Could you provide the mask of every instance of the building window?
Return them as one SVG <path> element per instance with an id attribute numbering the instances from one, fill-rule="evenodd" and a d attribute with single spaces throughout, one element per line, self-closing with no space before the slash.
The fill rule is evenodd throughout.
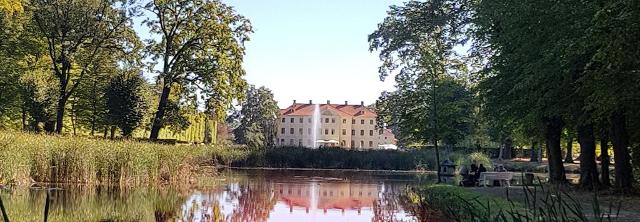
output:
<path id="1" fill-rule="evenodd" d="M 282 117 L 282 123 L 285 123 L 286 122 L 284 117 L 283 119 Z"/>
<path id="2" fill-rule="evenodd" d="M 370 120 L 370 124 L 373 125 L 374 124 L 374 120 Z"/>
<path id="3" fill-rule="evenodd" d="M 299 139 L 298 144 L 299 147 L 302 147 L 302 139 Z"/>
<path id="4" fill-rule="evenodd" d="M 329 133 L 328 129 L 325 129 L 325 135 L 328 135 L 329 134 L 328 131 Z"/>
<path id="5" fill-rule="evenodd" d="M 299 123 L 303 123 L 304 121 L 303 122 L 304 118 L 300 117 L 302 118 L 299 118 Z"/>
<path id="6" fill-rule="evenodd" d="M 281 139 L 280 142 L 281 145 L 285 145 L 285 140 L 283 139 Z"/>
<path id="7" fill-rule="evenodd" d="M 356 123 L 355 119 L 352 119 L 352 124 L 355 124 Z"/>
<path id="8" fill-rule="evenodd" d="M 294 128 L 290 128 L 290 134 L 294 134 Z"/>
<path id="9" fill-rule="evenodd" d="M 334 135 L 335 131 L 334 129 L 331 129 L 331 135 Z"/>
<path id="10" fill-rule="evenodd" d="M 363 118 L 361 121 L 361 124 L 365 125 L 363 124 L 365 124 L 365 120 Z"/>
<path id="11" fill-rule="evenodd" d="M 360 148 L 364 147 L 364 141 L 360 141 Z M 293 141 L 293 140 L 292 139 L 292 141 Z"/>
<path id="12" fill-rule="evenodd" d="M 325 118 L 325 123 L 329 123 L 329 118 Z"/>
<path id="13" fill-rule="evenodd" d="M 352 130 L 351 133 L 352 136 L 355 135 L 355 130 Z"/>
<path id="14" fill-rule="evenodd" d="M 341 147 L 344 147 L 346 145 L 346 141 L 344 140 L 342 140 L 340 144 Z"/>
<path id="15" fill-rule="evenodd" d="M 344 119 L 342 120 L 343 124 L 346 124 L 346 119 Z"/>
<path id="16" fill-rule="evenodd" d="M 284 135 L 285 133 L 285 128 L 281 128 L 281 135 Z"/>
<path id="17" fill-rule="evenodd" d="M 387 137 L 383 138 L 386 140 L 387 140 Z"/>
<path id="18" fill-rule="evenodd" d="M 311 118 L 308 118 L 308 123 L 311 123 L 312 122 Z"/>
<path id="19" fill-rule="evenodd" d="M 373 136 L 374 132 L 373 130 L 370 130 L 370 134 L 369 132 L 370 136 Z"/>
<path id="20" fill-rule="evenodd" d="M 351 140 L 351 146 L 349 147 L 354 148 L 355 146 L 355 141 Z M 283 141 L 284 143 L 284 140 Z"/>
<path id="21" fill-rule="evenodd" d="M 346 129 L 342 129 L 342 135 L 346 135 Z"/>
<path id="22" fill-rule="evenodd" d="M 369 141 L 369 147 L 373 147 L 373 141 Z"/>
<path id="23" fill-rule="evenodd" d="M 289 145 L 293 146 L 294 144 L 294 140 L 292 139 L 290 139 L 290 144 Z"/>
<path id="24" fill-rule="evenodd" d="M 360 135 L 363 136 L 365 135 L 365 131 L 363 130 L 361 130 Z"/>
<path id="25" fill-rule="evenodd" d="M 308 128 L 307 132 L 308 130 L 308 135 L 311 135 L 311 128 Z"/>
<path id="26" fill-rule="evenodd" d="M 379 131 L 379 135 L 383 135 L 383 129 L 380 129 Z"/>
<path id="27" fill-rule="evenodd" d="M 333 123 L 335 123 L 335 118 L 332 118 L 331 121 Z"/>
<path id="28" fill-rule="evenodd" d="M 290 118 L 290 122 L 293 123 L 294 123 L 294 118 Z"/>
<path id="29" fill-rule="evenodd" d="M 299 128 L 299 134 L 302 135 L 303 135 L 303 128 Z"/>

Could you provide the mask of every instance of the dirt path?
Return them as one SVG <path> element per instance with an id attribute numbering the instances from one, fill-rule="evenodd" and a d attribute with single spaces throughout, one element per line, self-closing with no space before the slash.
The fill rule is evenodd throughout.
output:
<path id="1" fill-rule="evenodd" d="M 621 203 L 620 211 L 617 218 L 612 221 L 640 221 L 640 197 L 636 196 L 603 195 L 601 193 L 598 198 L 600 203 L 602 212 L 608 212 L 611 202 L 615 206 L 619 203 Z M 521 186 L 513 186 L 509 188 L 503 187 L 472 187 L 467 189 L 472 191 L 489 194 L 507 199 L 507 188 L 509 197 L 512 200 L 523 203 L 525 202 L 525 192 Z M 594 198 L 593 193 L 589 192 L 575 191 L 569 191 L 568 194 L 570 194 L 581 206 L 585 215 L 589 216 L 593 216 L 593 203 Z M 615 217 L 615 212 L 613 214 Z"/>

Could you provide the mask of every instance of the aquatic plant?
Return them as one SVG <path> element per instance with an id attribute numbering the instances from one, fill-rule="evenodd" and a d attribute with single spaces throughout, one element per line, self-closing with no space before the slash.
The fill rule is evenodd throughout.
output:
<path id="1" fill-rule="evenodd" d="M 192 171 L 202 165 L 230 162 L 234 158 L 242 158 L 243 154 L 224 144 L 212 146 L 198 145 L 166 145 L 148 142 L 121 140 L 117 141 L 79 137 L 69 137 L 42 135 L 8 131 L 0 131 L 0 141 L 9 141 L 0 145 L 0 184 L 16 184 L 28 185 L 33 182 L 60 183 L 123 184 L 174 183 L 187 181 L 192 175 Z"/>

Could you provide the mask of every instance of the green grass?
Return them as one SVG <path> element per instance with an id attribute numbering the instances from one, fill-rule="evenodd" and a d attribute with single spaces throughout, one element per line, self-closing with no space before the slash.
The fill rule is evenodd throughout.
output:
<path id="1" fill-rule="evenodd" d="M 506 199 L 491 195 L 472 191 L 465 188 L 448 185 L 428 185 L 424 187 L 410 189 L 405 196 L 409 210 L 420 219 L 429 218 L 430 215 L 443 215 L 454 221 L 504 222 L 519 221 L 543 222 L 564 221 L 615 221 L 619 213 L 620 205 L 615 206 L 612 202 L 609 206 L 602 206 L 596 192 L 591 202 L 592 209 L 583 209 L 581 204 L 568 193 L 561 189 L 540 187 L 522 187 L 524 194 L 521 201 L 510 198 Z"/>
<path id="2" fill-rule="evenodd" d="M 8 131 L 0 131 L 0 184 L 8 184 L 29 185 L 32 181 L 46 183 L 74 183 L 135 185 L 136 184 L 163 183 L 185 182 L 200 165 L 209 165 L 213 163 L 224 163 L 229 162 L 234 158 L 242 158 L 243 153 L 239 150 L 232 149 L 223 144 L 214 146 L 166 145 L 145 142 L 129 141 L 116 141 L 78 137 L 67 137 L 40 135 Z"/>

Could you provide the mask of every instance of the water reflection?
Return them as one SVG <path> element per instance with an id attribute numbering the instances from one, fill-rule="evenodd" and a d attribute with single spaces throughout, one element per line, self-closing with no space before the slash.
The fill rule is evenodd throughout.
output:
<path id="1" fill-rule="evenodd" d="M 122 189 L 115 187 L 64 187 L 50 191 L 52 199 L 50 221 L 229 221 L 235 222 L 254 221 L 332 221 L 415 221 L 414 217 L 404 211 L 399 197 L 408 185 L 433 178 L 409 174 L 398 174 L 359 172 L 305 171 L 224 171 L 222 177 L 211 184 L 194 189 L 184 189 L 168 188 L 158 189 L 150 188 Z M 10 217 L 17 221 L 42 221 L 41 214 L 33 212 L 43 212 L 45 191 L 34 189 L 28 190 L 15 190 L 10 193 L 1 193 Z"/>
<path id="2" fill-rule="evenodd" d="M 184 212 L 188 215 L 185 219 L 199 221 L 213 218 L 222 221 L 392 221 L 414 221 L 413 217 L 403 211 L 398 198 L 406 186 L 419 180 L 413 175 L 383 174 L 369 173 L 337 172 L 273 171 L 244 171 L 237 176 L 235 181 L 231 181 L 225 185 L 223 191 L 205 192 L 194 193 L 184 208 Z"/>

